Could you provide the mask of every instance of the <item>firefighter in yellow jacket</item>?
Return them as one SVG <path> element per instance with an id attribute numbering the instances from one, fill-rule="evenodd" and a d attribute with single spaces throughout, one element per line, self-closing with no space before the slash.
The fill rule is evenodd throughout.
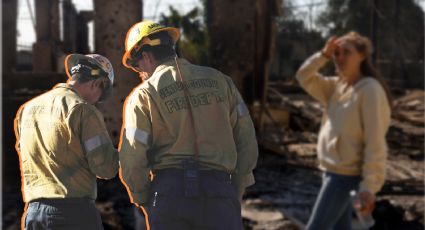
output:
<path id="1" fill-rule="evenodd" d="M 22 228 L 31 230 L 52 229 L 103 229 L 100 216 L 94 205 L 97 193 L 96 177 L 106 179 L 114 177 L 118 170 L 118 154 L 111 141 L 105 126 L 102 115 L 93 104 L 110 96 L 114 77 L 111 63 L 105 57 L 95 54 L 87 55 L 71 54 L 65 60 L 66 72 L 69 78 L 69 82 L 56 85 L 53 89 L 25 103 L 18 111 L 15 121 L 15 132 L 17 139 L 16 148 L 19 154 L 22 180 L 22 187 L 23 199 L 28 205 L 22 221 Z"/>
<path id="2" fill-rule="evenodd" d="M 120 152 L 121 177 L 127 188 L 132 203 L 142 206 L 147 211 L 149 224 L 152 229 L 242 229 L 240 202 L 245 188 L 254 184 L 253 170 L 257 162 L 258 150 L 254 127 L 247 108 L 232 80 L 227 76 L 212 68 L 194 65 L 183 59 L 177 58 L 174 47 L 180 32 L 175 28 L 165 27 L 151 21 L 143 21 L 136 24 L 128 31 L 125 45 L 126 51 L 123 57 L 123 64 L 127 67 L 139 72 L 144 82 L 135 88 L 127 98 L 124 109 L 124 122 L 121 135 Z"/>

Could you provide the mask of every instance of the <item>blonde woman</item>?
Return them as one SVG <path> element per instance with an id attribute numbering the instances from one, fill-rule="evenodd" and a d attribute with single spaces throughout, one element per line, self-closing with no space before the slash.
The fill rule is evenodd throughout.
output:
<path id="1" fill-rule="evenodd" d="M 334 36 L 329 39 L 322 51 L 316 53 L 304 62 L 298 71 L 296 77 L 302 87 L 313 97 L 323 105 L 324 111 L 317 148 L 320 167 L 324 172 L 322 185 L 306 229 L 351 229 L 351 216 L 353 209 L 350 197 L 350 190 L 358 191 L 359 197 L 356 203 L 356 208 L 359 208 L 362 215 L 369 215 L 374 210 L 375 195 L 381 188 L 384 182 L 387 153 L 387 146 L 385 137 L 390 124 L 391 108 L 391 101 L 388 88 L 372 64 L 371 60 L 372 46 L 370 40 L 353 31 L 339 38 Z M 333 60 L 338 76 L 334 77 L 325 77 L 317 72 L 330 60 Z"/>

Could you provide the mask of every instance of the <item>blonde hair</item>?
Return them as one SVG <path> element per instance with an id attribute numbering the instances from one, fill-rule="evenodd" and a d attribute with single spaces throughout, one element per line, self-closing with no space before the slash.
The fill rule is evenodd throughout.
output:
<path id="1" fill-rule="evenodd" d="M 364 59 L 360 65 L 360 70 L 363 76 L 371 77 L 377 80 L 381 85 L 385 91 L 390 108 L 393 108 L 392 97 L 389 88 L 385 81 L 376 67 L 372 63 L 372 59 L 373 47 L 371 41 L 366 37 L 361 35 L 355 31 L 351 31 L 339 38 L 345 40 L 354 45 L 354 46 L 359 53 L 364 55 Z"/>

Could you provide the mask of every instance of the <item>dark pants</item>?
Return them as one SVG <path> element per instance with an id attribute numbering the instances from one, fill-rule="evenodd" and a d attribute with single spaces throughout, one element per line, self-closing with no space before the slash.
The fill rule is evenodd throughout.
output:
<path id="1" fill-rule="evenodd" d="M 101 218 L 99 213 L 96 208 L 93 200 L 82 198 L 68 198 L 64 199 L 42 199 L 28 203 L 25 219 L 25 229 L 28 230 L 83 230 L 94 230 L 103 229 Z"/>
<path id="2" fill-rule="evenodd" d="M 201 230 L 238 230 L 242 229 L 241 207 L 234 188 L 231 184 L 230 176 L 226 173 L 217 171 L 200 171 L 200 196 L 193 198 L 184 197 L 184 185 L 183 170 L 174 170 L 163 170 L 156 172 L 155 177 L 151 187 L 151 197 L 147 208 L 149 221 L 151 230 L 188 230 L 192 229 Z"/>
<path id="3" fill-rule="evenodd" d="M 350 191 L 358 189 L 361 178 L 360 176 L 347 176 L 326 172 L 323 176 L 322 186 L 315 203 L 313 210 L 306 228 L 308 230 L 325 230 L 332 229 L 337 230 L 342 229 L 347 230 L 351 230 L 352 213 L 353 209 L 350 195 Z"/>

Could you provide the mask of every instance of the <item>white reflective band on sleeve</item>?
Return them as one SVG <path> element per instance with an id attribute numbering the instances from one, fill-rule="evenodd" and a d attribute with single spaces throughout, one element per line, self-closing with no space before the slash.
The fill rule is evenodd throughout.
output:
<path id="1" fill-rule="evenodd" d="M 93 137 L 85 141 L 84 142 L 84 146 L 87 153 L 90 152 L 95 149 L 99 147 L 104 144 L 108 143 L 108 138 L 102 134 Z"/>
<path id="2" fill-rule="evenodd" d="M 148 144 L 148 140 L 149 134 L 146 132 L 136 128 L 127 127 L 129 128 L 125 128 L 125 134 L 127 139 L 131 142 L 135 140 L 139 141 L 139 142 L 144 144 L 146 145 Z"/>
<path id="3" fill-rule="evenodd" d="M 244 102 L 241 102 L 237 107 L 237 112 L 239 117 L 243 117 L 249 115 L 249 111 L 247 107 Z"/>

